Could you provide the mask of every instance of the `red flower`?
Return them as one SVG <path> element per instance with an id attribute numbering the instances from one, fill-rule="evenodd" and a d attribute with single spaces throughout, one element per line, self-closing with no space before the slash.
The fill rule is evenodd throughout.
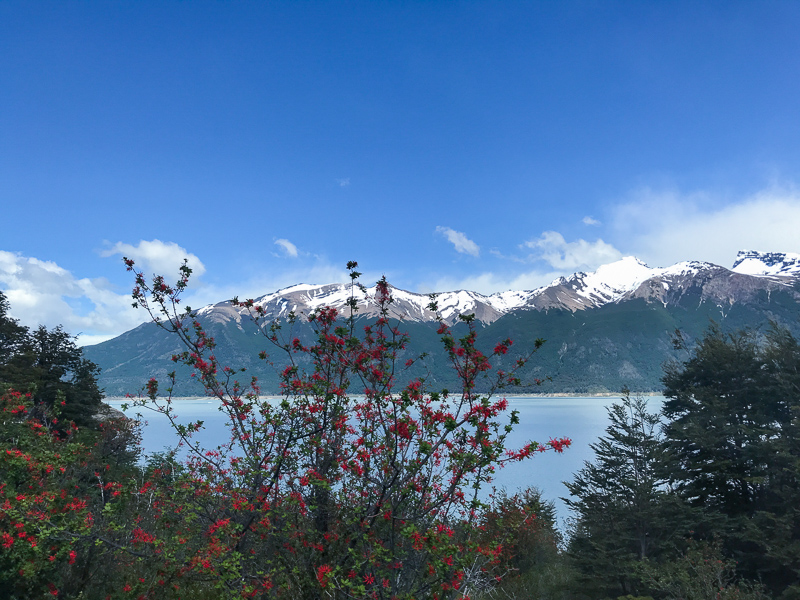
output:
<path id="1" fill-rule="evenodd" d="M 326 587 L 327 584 L 325 580 L 326 579 L 326 575 L 332 571 L 332 569 L 329 565 L 325 564 L 320 566 L 317 571 L 317 578 L 322 587 Z"/>
<path id="2" fill-rule="evenodd" d="M 548 445 L 555 451 L 559 453 L 563 453 L 564 449 L 571 445 L 571 439 L 567 438 L 561 438 L 559 439 L 553 439 L 549 440 Z"/>

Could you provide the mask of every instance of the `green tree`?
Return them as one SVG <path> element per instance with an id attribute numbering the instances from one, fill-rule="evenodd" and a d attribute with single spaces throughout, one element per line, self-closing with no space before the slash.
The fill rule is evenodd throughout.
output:
<path id="1" fill-rule="evenodd" d="M 35 402 L 51 407 L 63 403 L 60 411 L 62 418 L 83 426 L 95 426 L 94 416 L 101 409 L 103 395 L 98 386 L 99 366 L 83 358 L 82 351 L 74 342 L 74 338 L 58 326 L 50 330 L 41 326 L 29 334 L 33 362 L 29 371 L 31 381 L 35 386 L 34 398 Z"/>
<path id="2" fill-rule="evenodd" d="M 0 386 L 19 390 L 32 392 L 34 404 L 49 408 L 58 407 L 59 417 L 67 423 L 74 422 L 81 426 L 98 427 L 94 417 L 102 408 L 103 393 L 98 386 L 99 367 L 83 357 L 82 350 L 74 343 L 74 338 L 58 326 L 49 330 L 43 325 L 32 331 L 21 325 L 8 315 L 9 304 L 5 295 L 0 292 Z"/>
<path id="3" fill-rule="evenodd" d="M 736 581 L 735 561 L 723 557 L 719 543 L 698 542 L 690 540 L 684 553 L 673 560 L 661 564 L 656 567 L 647 564 L 644 569 L 649 583 L 658 595 L 668 600 L 766 600 L 770 597 L 764 593 L 763 587 L 757 584 Z"/>
<path id="4" fill-rule="evenodd" d="M 0 290 L 0 384 L 5 383 L 15 378 L 20 371 L 25 365 L 25 356 L 29 340 L 27 328 L 19 324 L 17 320 L 10 317 L 8 313 L 10 308 L 8 300 L 4 293 Z"/>
<path id="5" fill-rule="evenodd" d="M 798 443 L 798 412 L 800 408 L 800 350 L 795 339 L 788 331 L 775 326 L 763 337 L 749 330 L 725 334 L 715 324 L 707 332 L 686 362 L 666 369 L 664 415 L 670 420 L 664 431 L 670 460 L 665 461 L 665 475 L 681 497 L 696 509 L 697 520 L 694 527 L 698 535 L 719 536 L 724 554 L 737 562 L 738 575 L 767 584 L 773 593 L 797 598 L 800 572 L 800 521 L 797 508 L 800 503 L 800 447 Z"/>
<path id="6" fill-rule="evenodd" d="M 768 335 L 768 343 L 763 354 L 765 368 L 772 377 L 771 387 L 778 417 L 776 424 L 778 432 L 771 440 L 772 452 L 769 493 L 766 506 L 755 514 L 754 521 L 760 534 L 759 541 L 761 547 L 765 549 L 765 558 L 771 561 L 773 587 L 781 590 L 784 598 L 800 599 L 800 344 L 786 329 L 773 328 Z"/>
<path id="7" fill-rule="evenodd" d="M 627 392 L 621 401 L 608 408 L 610 423 L 603 438 L 590 446 L 595 454 L 595 462 L 587 462 L 567 485 L 572 497 L 564 501 L 576 514 L 569 543 L 569 551 L 587 589 L 614 596 L 640 593 L 646 588 L 639 575 L 638 564 L 646 560 L 657 560 L 668 551 L 681 536 L 679 510 L 673 498 L 668 494 L 658 473 L 663 451 L 659 436 L 659 414 L 648 412 L 646 402 L 642 397 L 631 398 Z"/>
<path id="8" fill-rule="evenodd" d="M 480 523 L 481 535 L 486 545 L 499 542 L 495 570 L 484 572 L 492 585 L 474 585 L 472 590 L 464 590 L 472 596 L 473 589 L 480 598 L 565 598 L 569 597 L 569 585 L 574 575 L 561 550 L 562 536 L 556 525 L 555 505 L 553 501 L 545 501 L 537 488 L 528 488 L 510 495 L 503 489 L 494 496 L 491 506 L 484 511 Z M 503 577 L 498 586 L 492 577 L 498 570 Z"/>
<path id="9" fill-rule="evenodd" d="M 767 477 L 769 457 L 764 443 L 776 415 L 776 405 L 770 401 L 769 376 L 762 368 L 757 341 L 753 334 L 746 332 L 723 334 L 717 326 L 712 326 L 696 348 L 692 357 L 682 365 L 668 365 L 664 379 L 666 400 L 663 411 L 670 421 L 667 426 L 667 446 L 672 454 L 668 473 L 681 495 L 693 505 L 715 510 L 732 518 L 740 516 L 750 517 L 763 493 Z"/>

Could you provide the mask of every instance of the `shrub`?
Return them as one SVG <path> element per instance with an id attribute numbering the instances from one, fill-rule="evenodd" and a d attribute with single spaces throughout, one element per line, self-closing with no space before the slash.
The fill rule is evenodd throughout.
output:
<path id="1" fill-rule="evenodd" d="M 512 340 L 502 340 L 488 357 L 477 349 L 474 316 L 462 316 L 468 332 L 457 340 L 444 322 L 438 324 L 444 350 L 460 380 L 459 391 L 429 390 L 420 378 L 400 384 L 403 372 L 416 358 L 401 364 L 398 354 L 407 347 L 407 336 L 389 320 L 391 289 L 383 278 L 373 299 L 380 308 L 380 316 L 356 335 L 356 301 L 351 294 L 349 316 L 343 320 L 334 308 L 325 308 L 304 317 L 315 327 L 316 342 L 308 346 L 284 332 L 280 323 L 265 323 L 262 308 L 252 299 L 232 304 L 249 312 L 265 336 L 266 347 L 284 357 L 279 400 L 263 398 L 256 379 L 245 380 L 244 370 L 221 365 L 214 354 L 215 344 L 190 308 L 177 308 L 192 271 L 184 264 L 174 287 L 159 275 L 149 282 L 126 257 L 127 268 L 135 272 L 134 305 L 144 307 L 160 326 L 178 336 L 187 349 L 172 360 L 189 366 L 208 394 L 218 399 L 231 429 L 230 443 L 211 451 L 202 448 L 193 437 L 203 423 L 177 424 L 170 385 L 161 399 L 158 382 L 151 380 L 138 404 L 152 406 L 168 415 L 190 455 L 185 472 L 177 480 L 156 482 L 157 511 L 144 535 L 159 539 L 162 577 L 229 596 L 234 592 L 246 597 L 450 598 L 458 596 L 504 555 L 500 544 L 481 536 L 478 526 L 485 506 L 479 492 L 503 463 L 526 459 L 539 450 L 561 451 L 570 444 L 567 438 L 510 450 L 505 439 L 519 419 L 504 398 L 495 399 L 494 393 L 518 382 L 515 372 L 494 371 L 489 360 L 508 351 Z M 478 379 L 490 382 L 488 394 L 476 393 Z M 149 594 L 156 588 L 132 583 L 132 591 Z M 356 263 L 348 263 L 354 287 L 357 279 Z M 263 360 L 274 361 L 266 349 L 259 355 Z M 289 328 L 300 316 L 291 314 Z"/>

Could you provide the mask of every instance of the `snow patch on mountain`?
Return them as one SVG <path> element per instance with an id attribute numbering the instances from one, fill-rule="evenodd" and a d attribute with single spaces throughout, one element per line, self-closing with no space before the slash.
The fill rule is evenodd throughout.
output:
<path id="1" fill-rule="evenodd" d="M 640 284 L 654 276 L 658 269 L 652 269 L 641 261 L 631 256 L 622 258 L 618 261 L 601 266 L 595 272 L 587 274 L 581 273 L 581 278 L 582 287 L 576 290 L 579 295 L 591 301 L 614 301 L 627 292 L 636 289 Z"/>
<path id="2" fill-rule="evenodd" d="M 496 310 L 503 312 L 507 312 L 524 306 L 536 295 L 544 288 L 538 288 L 531 291 L 507 291 L 493 294 L 485 297 L 486 302 Z"/>
<path id="3" fill-rule="evenodd" d="M 748 250 L 738 252 L 737 258 L 731 270 L 737 273 L 758 276 L 788 276 L 795 277 L 800 275 L 800 254 L 792 253 L 765 253 Z"/>

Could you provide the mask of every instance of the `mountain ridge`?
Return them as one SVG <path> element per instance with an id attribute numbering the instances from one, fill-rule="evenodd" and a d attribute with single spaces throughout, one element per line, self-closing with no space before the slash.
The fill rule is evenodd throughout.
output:
<path id="1" fill-rule="evenodd" d="M 739 252 L 732 268 L 728 269 L 710 262 L 684 261 L 668 267 L 650 267 L 635 257 L 629 256 L 602 266 L 592 273 L 580 272 L 555 279 L 551 284 L 530 290 L 512 290 L 486 295 L 468 289 L 435 293 L 441 319 L 452 325 L 461 314 L 474 314 L 477 320 L 488 324 L 515 310 L 523 309 L 544 310 L 558 308 L 574 311 L 596 308 L 608 303 L 640 298 L 668 303 L 676 296 L 676 292 L 702 281 L 708 299 L 726 303 L 734 302 L 736 294 L 732 289 L 751 290 L 763 287 L 771 290 L 791 286 L 800 279 L 800 254 L 766 253 L 744 250 Z M 315 284 L 301 283 L 255 298 L 254 304 L 265 309 L 265 318 L 284 319 L 291 312 L 311 312 L 325 306 L 344 310 L 352 292 L 358 302 L 358 315 L 375 316 L 379 308 L 374 300 L 375 286 L 364 288 L 341 283 Z M 413 321 L 435 321 L 436 315 L 427 308 L 431 297 L 391 286 L 394 301 L 390 316 Z M 198 315 L 212 316 L 215 311 L 222 313 L 217 318 L 240 320 L 245 314 L 247 309 L 233 307 L 228 300 L 199 308 Z M 747 281 L 748 277 L 757 277 L 757 281 Z"/>
<path id="2" fill-rule="evenodd" d="M 663 363 L 687 358 L 671 342 L 677 328 L 689 344 L 701 336 L 712 320 L 731 331 L 742 327 L 759 328 L 772 320 L 800 333 L 800 255 L 746 251 L 740 251 L 732 268 L 696 261 L 685 261 L 669 267 L 652 268 L 631 256 L 588 273 L 576 273 L 535 290 L 502 292 L 488 296 L 464 290 L 436 295 L 442 317 L 460 331 L 459 314 L 474 314 L 482 329 L 478 340 L 489 342 L 511 338 L 522 353 L 541 337 L 549 340 L 522 372 L 523 386 L 515 391 L 572 394 L 617 392 L 624 387 L 643 392 L 658 391 Z M 182 349 L 176 339 L 149 322 L 103 343 L 84 347 L 85 356 L 102 367 L 100 383 L 113 396 L 137 391 L 150 377 L 163 378 L 176 367 L 169 357 Z M 244 309 L 225 301 L 198 309 L 197 320 L 217 342 L 217 355 L 223 364 L 247 368 L 249 374 L 257 376 L 264 392 L 277 393 L 278 380 L 271 364 L 255 359 L 261 351 L 274 352 Z M 427 378 L 428 383 L 448 387 L 455 385 L 446 360 L 441 359 L 440 344 L 434 313 L 428 309 L 429 296 L 392 288 L 391 318 L 403 323 L 412 343 L 402 361 L 427 352 L 425 368 L 406 375 Z M 378 314 L 372 287 L 363 289 L 343 284 L 297 284 L 253 300 L 265 309 L 264 319 L 283 321 L 293 309 L 299 316 L 331 305 L 345 312 L 351 292 L 359 299 L 357 318 L 365 323 Z M 284 323 L 287 333 L 311 344 L 314 333 L 306 318 L 291 325 Z M 189 372 L 178 371 L 181 382 L 174 391 L 181 396 L 202 393 L 196 384 L 187 383 Z M 497 368 L 510 369 L 504 357 L 496 357 Z M 546 379 L 540 388 L 531 382 Z M 277 366 L 281 359 L 271 356 Z"/>

